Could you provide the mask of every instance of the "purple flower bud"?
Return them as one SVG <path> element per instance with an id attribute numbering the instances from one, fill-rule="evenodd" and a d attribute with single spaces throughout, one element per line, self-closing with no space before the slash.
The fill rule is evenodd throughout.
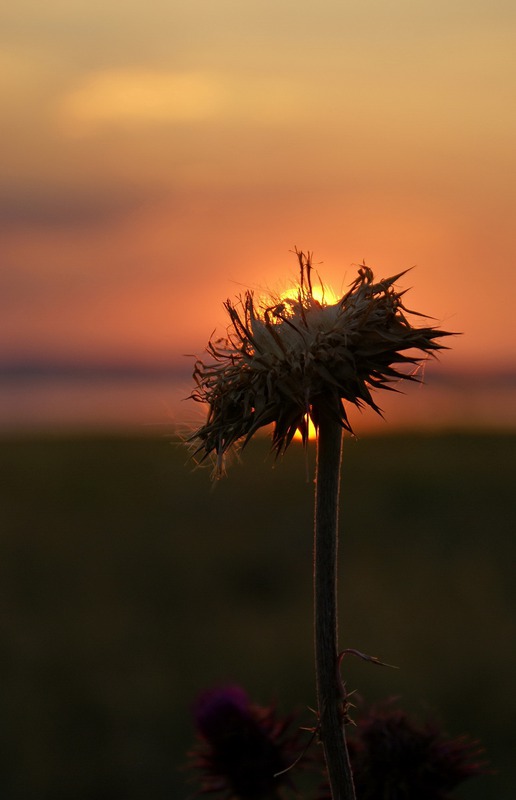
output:
<path id="1" fill-rule="evenodd" d="M 211 742 L 223 740 L 229 736 L 233 730 L 237 729 L 249 715 L 250 702 L 247 694 L 241 687 L 233 685 L 209 690 L 199 696 L 194 707 L 194 717 L 196 726 L 200 734 L 207 740 Z"/>

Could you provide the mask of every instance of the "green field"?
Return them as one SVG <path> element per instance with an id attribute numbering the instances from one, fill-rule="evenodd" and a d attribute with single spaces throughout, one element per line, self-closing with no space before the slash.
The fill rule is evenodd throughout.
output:
<path id="1" fill-rule="evenodd" d="M 311 571 L 313 487 L 301 447 L 296 446 L 276 465 L 269 457 L 266 440 L 253 443 L 223 481 L 211 486 L 209 470 L 194 470 L 183 447 L 166 437 L 39 437 L 5 438 L 1 444 L 0 535 L 2 733 L 0 795 L 7 800 L 185 800 L 195 792 L 182 771 L 186 750 L 194 740 L 189 708 L 198 691 L 224 681 L 242 682 L 258 703 L 276 699 L 281 710 L 301 709 L 304 723 L 313 723 L 306 706 L 314 706 L 312 651 Z M 345 441 L 341 529 L 340 644 L 371 653 L 399 666 L 399 671 L 380 669 L 360 661 L 347 663 L 347 684 L 369 703 L 396 695 L 407 710 L 442 720 L 451 734 L 469 733 L 483 741 L 496 774 L 467 783 L 458 796 L 472 800 L 512 800 L 516 795 L 514 767 L 516 700 L 515 687 L 516 435 L 444 435 L 375 437 Z"/>

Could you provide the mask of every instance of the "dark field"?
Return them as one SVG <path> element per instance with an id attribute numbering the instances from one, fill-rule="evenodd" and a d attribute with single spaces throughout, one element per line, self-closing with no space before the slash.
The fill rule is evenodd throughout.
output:
<path id="1" fill-rule="evenodd" d="M 185 800 L 196 791 L 181 769 L 193 737 L 189 708 L 197 692 L 221 681 L 239 681 L 260 704 L 276 699 L 281 710 L 300 709 L 304 724 L 314 724 L 307 706 L 314 706 L 311 603 L 312 483 L 307 481 L 303 451 L 296 445 L 278 465 L 267 458 L 268 444 L 258 440 L 213 488 L 208 470 L 193 470 L 185 450 L 166 438 L 90 438 L 10 438 L 1 444 L 0 522 L 2 611 L 0 797 L 4 800 Z M 516 435 L 438 435 L 373 438 L 345 441 L 341 530 L 341 645 L 369 652 L 401 667 L 396 672 L 351 659 L 345 664 L 347 683 L 369 703 L 397 695 L 403 707 L 419 716 L 440 719 L 453 736 L 465 732 L 483 741 L 495 774 L 466 783 L 458 796 L 472 800 L 511 800 L 516 797 L 514 760 L 516 716 L 515 667 Z"/>

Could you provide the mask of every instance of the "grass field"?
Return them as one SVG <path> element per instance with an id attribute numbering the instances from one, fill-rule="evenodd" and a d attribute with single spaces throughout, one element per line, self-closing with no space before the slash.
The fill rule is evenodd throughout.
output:
<path id="1" fill-rule="evenodd" d="M 276 465 L 267 457 L 268 443 L 257 440 L 217 486 L 210 483 L 209 470 L 193 469 L 185 450 L 171 439 L 112 436 L 20 437 L 1 442 L 0 535 L 2 733 L 0 795 L 7 800 L 185 800 L 195 792 L 181 768 L 193 737 L 189 708 L 198 691 L 224 681 L 242 682 L 258 703 L 277 699 L 280 710 L 300 709 L 305 725 L 313 721 L 306 707 L 314 704 L 312 653 L 311 571 L 313 488 L 301 447 L 295 447 Z M 401 668 L 382 670 L 360 661 L 346 663 L 347 684 L 369 703 L 396 695 L 405 709 L 442 720 L 451 734 L 468 733 L 484 742 L 495 774 L 467 783 L 458 796 L 472 800 L 512 800 L 516 795 L 514 767 L 516 696 L 515 688 L 516 435 L 443 435 L 375 437 L 345 441 L 341 529 L 340 644 L 374 654 Z"/>

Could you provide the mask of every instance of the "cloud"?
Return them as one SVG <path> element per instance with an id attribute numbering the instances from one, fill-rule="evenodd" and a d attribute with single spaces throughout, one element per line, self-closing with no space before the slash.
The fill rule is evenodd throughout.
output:
<path id="1" fill-rule="evenodd" d="M 59 126 L 63 132 L 75 135 L 92 135 L 110 128 L 118 130 L 186 123 L 202 123 L 217 121 L 227 124 L 246 123 L 265 125 L 294 125 L 300 109 L 306 100 L 306 86 L 302 80 L 270 75 L 253 75 L 194 72 L 179 72 L 133 68 L 106 70 L 91 74 L 61 99 L 58 109 Z"/>
<path id="2" fill-rule="evenodd" d="M 62 99 L 60 110 L 60 118 L 65 128 L 73 132 L 86 132 L 107 126 L 123 126 L 198 121 L 211 117 L 225 108 L 227 101 L 227 90 L 221 81 L 215 77 L 195 72 L 181 73 L 136 69 L 122 69 L 98 72 L 87 77 L 83 83 Z"/>
<path id="3" fill-rule="evenodd" d="M 39 228 L 64 227 L 78 228 L 96 226 L 109 223 L 122 217 L 139 206 L 148 199 L 144 191 L 129 190 L 125 187 L 88 189 L 83 187 L 62 187 L 48 184 L 44 186 L 26 185 L 0 188 L 0 230 L 33 227 Z"/>

